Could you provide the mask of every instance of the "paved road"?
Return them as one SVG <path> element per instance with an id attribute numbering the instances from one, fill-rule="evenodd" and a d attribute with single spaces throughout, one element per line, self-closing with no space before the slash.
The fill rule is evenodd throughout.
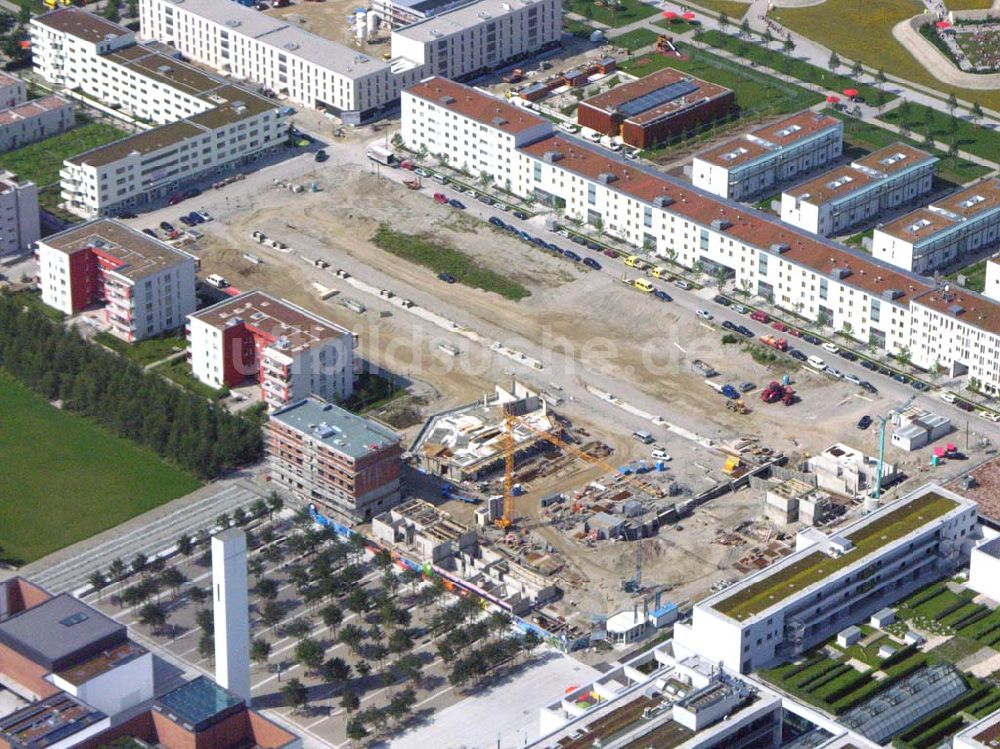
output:
<path id="1" fill-rule="evenodd" d="M 184 533 L 193 534 L 205 528 L 212 527 L 216 518 L 224 512 L 231 513 L 236 507 L 246 507 L 263 494 L 247 481 L 239 480 L 210 485 L 199 490 L 188 498 L 182 498 L 166 506 L 146 513 L 104 533 L 25 566 L 18 572 L 55 594 L 75 590 L 85 585 L 90 574 L 97 570 L 106 571 L 111 561 L 120 556 L 127 564 L 136 553 L 155 554 L 172 545 Z"/>

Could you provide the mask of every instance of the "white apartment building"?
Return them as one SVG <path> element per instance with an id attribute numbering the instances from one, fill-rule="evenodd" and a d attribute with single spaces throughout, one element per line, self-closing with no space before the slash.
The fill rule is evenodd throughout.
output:
<path id="1" fill-rule="evenodd" d="M 561 37 L 561 0 L 478 0 L 393 31 L 391 39 L 393 56 L 411 60 L 424 69 L 424 75 L 435 75 L 458 80 L 496 69 L 507 63 L 526 58 L 557 44 Z"/>
<path id="2" fill-rule="evenodd" d="M 1000 360 L 1000 304 L 963 289 L 964 304 L 950 311 L 928 280 L 825 238 L 815 236 L 748 207 L 706 193 L 655 170 L 635 164 L 577 138 L 553 134 L 547 121 L 521 109 L 515 121 L 497 98 L 460 84 L 430 79 L 404 95 L 403 139 L 408 148 L 447 153 L 453 164 L 467 157 L 474 175 L 485 165 L 499 185 L 510 179 L 510 191 L 561 208 L 569 218 L 600 225 L 605 232 L 691 268 L 695 265 L 732 278 L 736 289 L 761 297 L 808 320 L 822 321 L 864 343 L 897 353 L 907 349 L 915 365 L 927 368 L 938 364 L 975 377 L 987 392 L 1000 391 L 1000 375 L 991 364 Z M 482 153 L 493 144 L 504 151 L 496 154 Z M 969 331 L 951 342 L 957 330 Z"/>
<path id="3" fill-rule="evenodd" d="M 954 572 L 958 565 L 967 563 L 978 532 L 977 504 L 931 483 L 827 536 L 813 527 L 798 533 L 794 554 L 695 604 L 691 624 L 675 624 L 675 645 L 743 673 L 792 658 L 917 589 Z"/>
<path id="4" fill-rule="evenodd" d="M 374 12 L 378 20 L 387 22 L 394 29 L 440 14 L 468 2 L 468 0 L 373 0 L 370 12 Z"/>
<path id="5" fill-rule="evenodd" d="M 36 184 L 29 181 L 22 181 L 15 175 L 8 171 L 0 171 L 0 257 L 28 252 L 40 236 L 40 218 Z"/>
<path id="6" fill-rule="evenodd" d="M 343 400 L 353 394 L 356 344 L 354 333 L 285 300 L 280 300 L 260 291 L 249 291 L 189 315 L 186 331 L 190 342 L 189 359 L 194 375 L 202 382 L 216 388 L 234 387 L 251 378 L 258 378 L 262 399 L 272 410 L 314 395 L 332 403 Z"/>
<path id="7" fill-rule="evenodd" d="M 295 102 L 336 114 L 348 124 L 358 124 L 382 116 L 398 102 L 402 90 L 433 73 L 459 78 L 501 66 L 558 43 L 561 33 L 560 0 L 474 0 L 392 32 L 390 60 L 383 61 L 238 3 L 215 0 L 139 0 L 142 35 L 172 45 L 189 58 L 237 79 L 255 83 Z"/>
<path id="8" fill-rule="evenodd" d="M 59 95 L 51 95 L 0 110 L 0 152 L 14 149 L 35 141 L 41 140 L 69 129 L 75 124 L 74 112 L 75 106 L 73 102 Z"/>
<path id="9" fill-rule="evenodd" d="M 114 220 L 100 219 L 77 225 L 37 242 L 37 253 L 42 301 L 67 314 L 74 314 L 92 305 L 103 304 L 109 332 L 125 341 L 133 342 L 178 328 L 196 308 L 195 288 L 196 258 Z"/>
<path id="10" fill-rule="evenodd" d="M 5 73 L 0 73 L 0 108 L 8 108 L 24 102 L 27 98 L 27 91 L 25 82 L 19 77 Z"/>
<path id="11" fill-rule="evenodd" d="M 77 8 L 69 6 L 32 19 L 32 37 L 40 73 L 56 84 L 72 88 L 101 99 L 135 117 L 161 126 L 68 159 L 60 174 L 62 195 L 68 210 L 85 217 L 113 215 L 158 200 L 178 190 L 185 183 L 214 174 L 234 165 L 253 161 L 286 143 L 288 124 L 279 104 L 204 73 L 149 46 L 135 44 L 133 32 Z"/>
<path id="12" fill-rule="evenodd" d="M 700 153 L 693 158 L 691 179 L 695 186 L 718 196 L 738 201 L 745 201 L 772 190 L 779 185 L 834 161 L 841 156 L 843 147 L 843 123 L 837 118 L 809 110 L 805 110 L 780 121 L 752 131 Z"/>
<path id="13" fill-rule="evenodd" d="M 905 269 L 925 274 L 959 262 L 1000 242 L 1000 179 L 991 178 L 959 191 L 877 228 L 873 234 L 872 253 L 874 257 Z"/>
<path id="14" fill-rule="evenodd" d="M 874 152 L 846 166 L 829 171 L 783 192 L 781 198 L 781 217 L 783 221 L 816 234 L 827 236 L 842 233 L 851 227 L 874 218 L 900 206 L 930 191 L 937 158 L 925 152 L 902 143 L 895 143 Z"/>

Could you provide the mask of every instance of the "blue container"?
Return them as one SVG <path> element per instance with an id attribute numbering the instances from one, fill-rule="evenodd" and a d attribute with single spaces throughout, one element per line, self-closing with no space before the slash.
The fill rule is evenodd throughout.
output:
<path id="1" fill-rule="evenodd" d="M 786 386 L 790 385 L 791 381 L 790 375 L 786 374 L 782 376 L 782 384 Z"/>
<path id="2" fill-rule="evenodd" d="M 662 471 L 666 470 L 666 465 L 665 461 L 661 460 L 657 460 L 655 466 L 656 464 L 656 470 L 658 471 Z"/>
<path id="3" fill-rule="evenodd" d="M 938 466 L 940 462 L 940 458 L 936 455 L 932 455 L 931 458 L 931 465 L 934 466 Z"/>

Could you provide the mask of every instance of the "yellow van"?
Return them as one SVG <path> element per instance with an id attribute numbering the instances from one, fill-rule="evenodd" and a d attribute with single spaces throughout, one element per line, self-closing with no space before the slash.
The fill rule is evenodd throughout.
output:
<path id="1" fill-rule="evenodd" d="M 648 280 L 644 279 L 636 279 L 634 282 L 634 287 L 639 290 L 646 293 L 652 292 L 654 287 Z"/>
<path id="2" fill-rule="evenodd" d="M 641 259 L 637 256 L 629 256 L 625 259 L 624 264 L 628 267 L 639 267 L 641 263 Z"/>
<path id="3" fill-rule="evenodd" d="M 669 273 L 665 267 L 655 267 L 650 271 L 650 275 L 654 278 L 659 279 L 664 279 L 669 278 Z"/>

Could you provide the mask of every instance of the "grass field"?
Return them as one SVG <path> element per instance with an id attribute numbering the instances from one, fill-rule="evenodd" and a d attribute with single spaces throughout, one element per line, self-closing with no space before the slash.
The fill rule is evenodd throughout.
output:
<path id="1" fill-rule="evenodd" d="M 949 116 L 947 112 L 942 112 L 922 105 L 909 103 L 904 113 L 901 106 L 884 114 L 881 119 L 899 126 L 905 125 L 914 133 L 926 134 L 930 130 L 932 136 L 937 140 L 947 143 L 955 142 L 961 150 L 995 162 L 1000 162 L 1000 132 L 983 127 L 977 127 L 964 119 Z"/>
<path id="2" fill-rule="evenodd" d="M 613 28 L 617 28 L 651 16 L 659 12 L 656 7 L 634 0 L 619 0 L 617 5 L 610 7 L 603 4 L 599 5 L 592 0 L 566 0 L 563 6 L 564 11 L 578 14 L 588 19 L 602 23 Z"/>
<path id="3" fill-rule="evenodd" d="M 668 66 L 734 90 L 741 115 L 760 113 L 781 114 L 799 111 L 822 101 L 822 96 L 795 85 L 781 81 L 770 75 L 753 70 L 734 61 L 727 60 L 709 52 L 681 44 L 680 49 L 689 56 L 688 61 L 657 54 L 652 54 L 621 64 L 622 69 L 637 76 L 644 76 Z"/>
<path id="4" fill-rule="evenodd" d="M 760 45 L 760 40 L 744 40 L 712 29 L 697 35 L 699 40 L 714 47 L 724 49 L 730 52 L 801 80 L 821 86 L 838 94 L 846 88 L 856 88 L 861 96 L 873 104 L 880 96 L 883 103 L 888 103 L 897 97 L 881 91 L 872 85 L 855 81 L 849 76 L 835 73 L 778 51 L 778 42 L 773 42 L 774 48 L 770 48 Z"/>
<path id="5" fill-rule="evenodd" d="M 608 41 L 617 46 L 632 51 L 655 44 L 658 35 L 654 32 L 645 28 L 640 28 L 612 38 Z"/>
<path id="6" fill-rule="evenodd" d="M 683 34 L 694 29 L 700 28 L 701 24 L 697 21 L 690 23 L 682 19 L 674 18 L 676 19 L 664 19 L 654 22 L 654 25 L 658 26 L 671 33 L 677 35 Z"/>
<path id="7" fill-rule="evenodd" d="M 0 493 L 0 542 L 3 557 L 27 563 L 58 549 L 91 536 L 199 487 L 199 482 L 191 476 L 162 462 L 155 454 L 101 429 L 83 418 L 56 409 L 9 376 L 0 371 L 0 409 L 4 414 L 4 427 L 0 432 L 0 454 L 4 455 L 3 489 Z"/>
<path id="8" fill-rule="evenodd" d="M 945 0 L 945 5 L 947 9 L 952 11 L 965 10 L 988 9 L 992 6 L 992 0 Z"/>
<path id="9" fill-rule="evenodd" d="M 103 123 L 91 122 L 76 127 L 71 130 L 0 155 L 0 168 L 10 170 L 22 178 L 33 180 L 40 188 L 59 182 L 59 173 L 65 159 L 125 137 L 127 133 L 119 129 Z"/>
<path id="10" fill-rule="evenodd" d="M 179 358 L 160 365 L 151 370 L 171 380 L 187 390 L 211 400 L 218 400 L 228 395 L 228 389 L 216 389 L 200 381 L 193 375 L 191 367 L 185 358 Z"/>
<path id="11" fill-rule="evenodd" d="M 831 109 L 826 109 L 826 113 L 839 118 L 844 122 L 844 139 L 848 144 L 857 146 L 869 151 L 876 150 L 899 141 L 903 141 L 920 148 L 926 148 L 920 141 L 910 138 L 902 138 L 899 134 L 882 127 L 853 118 Z M 945 153 L 934 151 L 940 160 L 937 170 L 940 178 L 959 184 L 964 184 L 990 173 L 990 168 L 956 157 L 949 156 Z"/>
<path id="12" fill-rule="evenodd" d="M 189 344 L 183 335 L 174 337 L 157 337 L 130 344 L 108 333 L 102 331 L 94 335 L 94 341 L 142 365 L 147 365 L 161 360 L 187 348 Z"/>
<path id="13" fill-rule="evenodd" d="M 882 69 L 888 74 L 936 89 L 944 94 L 954 93 L 958 98 L 970 102 L 977 101 L 984 107 L 1000 108 L 1000 90 L 973 91 L 945 85 L 932 76 L 911 53 L 894 39 L 891 29 L 895 24 L 923 12 L 925 8 L 919 0 L 880 0 L 876 4 L 858 0 L 827 0 L 820 5 L 798 8 L 777 8 L 771 14 L 784 26 L 835 51 L 842 57 L 860 61 L 874 69 Z"/>
<path id="14" fill-rule="evenodd" d="M 496 293 L 508 299 L 519 300 L 530 295 L 530 291 L 515 281 L 480 266 L 469 256 L 455 249 L 432 241 L 420 236 L 395 231 L 385 225 L 381 225 L 371 240 L 377 246 L 397 256 L 428 268 L 436 273 L 449 273 L 465 285 Z"/>
<path id="15" fill-rule="evenodd" d="M 949 279 L 957 282 L 959 275 L 964 275 L 966 278 L 965 288 L 980 293 L 984 291 L 985 287 L 986 267 L 987 261 L 984 259 L 953 273 L 948 276 Z"/>
<path id="16" fill-rule="evenodd" d="M 731 19 L 738 20 L 744 16 L 749 8 L 749 3 L 739 2 L 735 0 L 696 0 L 696 6 L 717 13 L 726 13 Z"/>

